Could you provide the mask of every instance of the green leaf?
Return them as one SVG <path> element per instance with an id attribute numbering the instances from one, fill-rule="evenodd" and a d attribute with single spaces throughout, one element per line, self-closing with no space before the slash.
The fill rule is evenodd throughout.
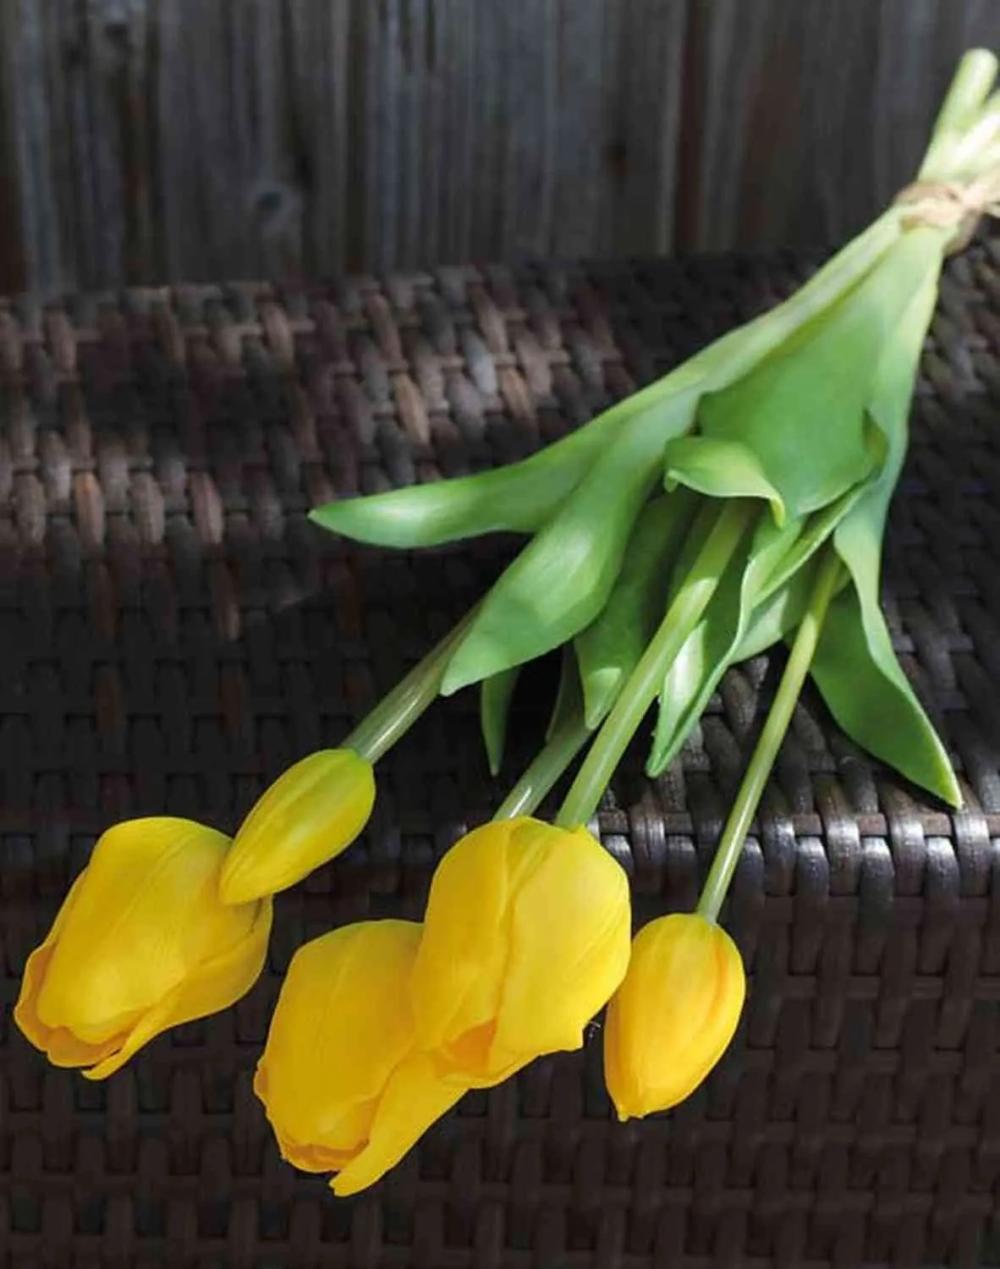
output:
<path id="1" fill-rule="evenodd" d="M 916 697 L 897 660 L 877 600 L 864 602 L 858 589 L 852 586 L 831 603 L 812 667 L 812 675 L 833 716 L 848 735 L 875 756 L 881 758 L 910 779 L 956 807 L 961 805 L 961 793 L 946 751 Z"/>
<path id="2" fill-rule="evenodd" d="M 828 312 L 879 263 L 900 237 L 899 209 L 891 208 L 834 255 L 786 300 L 741 326 L 731 330 L 670 372 L 660 383 L 672 391 L 719 391 L 741 379 L 765 358 L 779 350 L 800 329 Z"/>
<path id="3" fill-rule="evenodd" d="M 310 511 L 309 519 L 322 527 L 361 542 L 388 547 L 425 547 L 496 531 L 532 533 L 542 527 L 574 489 L 622 422 L 620 416 L 601 416 L 592 423 L 522 461 L 478 474 L 403 488 L 373 495 L 336 501 Z"/>
<path id="4" fill-rule="evenodd" d="M 682 396 L 660 402 L 630 420 L 613 445 L 607 447 L 562 509 L 526 546 L 493 586 L 451 659 L 441 690 L 446 695 L 506 668 L 533 659 L 570 639 L 595 618 L 607 601 L 619 571 L 633 524 L 658 477 L 665 442 L 689 426 L 694 404 L 693 396 Z"/>
<path id="5" fill-rule="evenodd" d="M 868 536 L 874 540 L 877 559 L 889 505 L 906 455 L 909 413 L 920 355 L 936 302 L 938 282 L 947 234 L 939 229 L 910 230 L 908 236 L 936 241 L 936 256 L 928 247 L 922 278 L 910 305 L 898 322 L 895 338 L 883 352 L 878 362 L 866 411 L 867 416 L 883 435 L 886 453 L 877 481 L 873 482 L 849 519 L 849 525 L 864 525 Z M 845 531 L 852 536 L 857 530 L 845 526 Z"/>
<path id="6" fill-rule="evenodd" d="M 713 497 L 757 497 L 769 502 L 775 523 L 780 527 L 786 520 L 785 508 L 781 496 L 767 478 L 754 452 L 741 442 L 704 436 L 684 436 L 669 442 L 664 450 L 665 486 L 669 491 L 680 485 Z"/>
<path id="7" fill-rule="evenodd" d="M 663 687 L 653 745 L 647 765 L 648 774 L 658 776 L 678 752 L 728 667 L 769 647 L 797 623 L 808 600 L 815 553 L 832 532 L 836 521 L 824 512 L 804 520 L 792 521 L 779 528 L 770 518 L 761 518 L 748 554 L 731 565 L 700 622 L 682 648 L 669 671 Z M 852 504 L 841 499 L 840 515 Z"/>
<path id="8" fill-rule="evenodd" d="M 736 596 L 734 579 L 728 575 L 701 622 L 677 658 L 664 686 L 653 749 L 647 769 L 655 776 L 675 756 L 728 666 L 762 650 L 797 624 L 808 596 L 809 564 L 821 544 L 833 534 L 842 556 L 841 533 L 853 519 L 865 524 L 874 548 L 876 569 L 884 510 L 905 451 L 905 422 L 920 343 L 932 307 L 940 256 L 940 234 L 937 247 L 915 231 L 922 240 L 915 256 L 897 254 L 894 259 L 920 263 L 919 281 L 908 280 L 914 297 L 899 315 L 891 339 L 885 340 L 869 376 L 859 416 L 858 482 L 804 519 L 792 520 L 786 536 L 766 536 L 763 524 L 758 530 L 748 568 Z M 873 650 L 884 662 L 885 646 L 872 624 Z M 912 351 L 905 355 L 900 341 L 902 332 L 908 332 Z M 875 591 L 873 622 L 882 622 Z M 821 445 L 812 455 L 825 461 L 826 447 Z M 846 542 L 853 542 L 857 534 L 847 533 Z M 808 344 L 809 330 L 800 337 Z M 823 431 L 834 431 L 833 421 Z"/>
<path id="9" fill-rule="evenodd" d="M 759 602 L 751 616 L 741 639 L 730 657 L 729 665 L 737 665 L 759 655 L 784 639 L 799 626 L 811 596 L 818 566 L 818 558 L 814 555 L 802 563 L 797 570 Z"/>
<path id="10" fill-rule="evenodd" d="M 833 540 L 849 571 L 853 585 L 832 603 L 813 665 L 813 675 L 835 719 L 855 741 L 917 783 L 956 807 L 961 804 L 960 790 L 945 749 L 897 661 L 879 602 L 880 550 L 887 511 L 906 449 L 906 423 L 919 356 L 936 297 L 939 266 L 926 269 L 922 286 L 899 325 L 895 342 L 881 358 L 869 410 L 888 440 L 888 457 L 881 475 L 839 525 Z"/>
<path id="11" fill-rule="evenodd" d="M 761 588 L 756 601 L 759 606 L 789 582 L 814 555 L 817 550 L 831 535 L 870 485 L 870 480 L 855 487 L 827 506 L 807 518 L 796 538 L 775 562 Z M 884 463 L 886 451 L 880 432 L 879 443 L 873 446 L 873 472 Z"/>
<path id="12" fill-rule="evenodd" d="M 583 706 L 583 691 L 578 667 L 572 650 L 568 645 L 563 649 L 560 665 L 560 675 L 553 707 L 545 733 L 545 739 L 548 743 L 555 733 L 566 726 L 574 726 L 582 716 Z"/>
<path id="13" fill-rule="evenodd" d="M 693 521 L 697 500 L 689 490 L 678 490 L 673 495 L 657 497 L 643 508 L 630 539 L 619 575 L 606 604 L 594 621 L 576 636 L 575 647 L 583 689 L 587 725 L 594 728 L 612 705 L 620 689 L 636 665 L 664 612 L 673 558 L 681 538 Z"/>
<path id="14" fill-rule="evenodd" d="M 962 149 L 963 134 L 974 126 L 980 113 L 996 107 L 996 96 L 989 97 L 997 72 L 997 59 L 991 51 L 983 49 L 970 49 L 962 57 L 936 120 L 930 144 L 920 169 L 918 179 L 922 181 L 953 180 L 958 174 L 954 171 L 955 149 Z"/>
<path id="15" fill-rule="evenodd" d="M 754 451 L 767 480 L 778 492 L 791 516 L 798 517 L 827 505 L 863 481 L 871 470 L 871 452 L 866 436 L 866 412 L 882 350 L 894 344 L 898 327 L 928 273 L 940 260 L 940 230 L 905 232 L 847 296 L 804 326 L 746 376 L 722 391 L 705 395 L 698 408 L 698 426 L 707 437 L 744 443 Z"/>
<path id="16" fill-rule="evenodd" d="M 685 739 L 729 662 L 733 650 L 740 639 L 759 587 L 800 527 L 797 521 L 778 528 L 769 514 L 761 513 L 748 547 L 737 553 L 724 573 L 702 618 L 685 642 L 667 673 L 661 693 L 653 744 L 646 768 L 649 775 L 659 775 Z M 675 569 L 675 583 L 687 573 L 689 566 L 683 555 Z M 694 547 L 689 539 L 686 550 Z"/>
<path id="17" fill-rule="evenodd" d="M 630 419 L 664 407 L 669 414 L 672 400 L 681 395 L 689 401 L 689 379 L 699 380 L 699 373 L 686 370 L 686 365 L 615 404 L 567 436 L 522 461 L 482 473 L 398 489 L 374 495 L 335 501 L 310 511 L 310 519 L 323 528 L 372 545 L 413 548 L 431 546 L 497 531 L 534 533 L 543 528 Z"/>
<path id="18" fill-rule="evenodd" d="M 501 768 L 506 736 L 510 705 L 520 670 L 518 666 L 483 680 L 480 692 L 480 720 L 482 733 L 491 775 L 495 777 Z"/>
<path id="19" fill-rule="evenodd" d="M 758 653 L 796 628 L 809 597 L 816 549 L 833 533 L 837 551 L 848 565 L 851 581 L 832 603 L 814 665 L 816 681 L 838 723 L 861 744 L 912 779 L 955 804 L 960 793 L 946 753 L 896 660 L 878 601 L 880 549 L 886 511 L 906 449 L 906 419 L 922 340 L 934 306 L 938 268 L 931 252 L 925 252 L 924 279 L 876 365 L 865 412 L 884 438 L 870 454 L 869 479 L 809 517 L 782 550 L 780 541 L 755 539 L 754 550 L 767 549 L 771 563 L 756 568 L 760 583 L 755 589 L 747 574 L 740 584 L 741 603 L 736 600 L 734 577 L 727 576 L 703 620 L 688 641 L 667 676 L 649 771 L 657 775 L 675 755 L 727 667 Z"/>
<path id="20" fill-rule="evenodd" d="M 724 596 L 718 595 L 713 603 L 714 611 L 706 615 L 688 637 L 668 671 L 661 694 L 653 743 L 646 765 L 646 773 L 653 778 L 662 772 L 680 749 L 729 664 L 727 650 L 738 608 L 735 586 L 728 585 Z"/>
<path id="21" fill-rule="evenodd" d="M 362 542 L 391 547 L 425 547 L 496 531 L 535 533 L 552 519 L 600 454 L 628 420 L 683 397 L 687 402 L 703 391 L 720 392 L 777 352 L 797 330 L 822 318 L 840 298 L 886 256 L 899 236 L 898 215 L 889 211 L 834 256 L 786 301 L 720 338 L 656 382 L 611 407 L 571 435 L 519 463 L 476 475 L 333 502 L 313 510 L 309 517 L 320 526 Z"/>

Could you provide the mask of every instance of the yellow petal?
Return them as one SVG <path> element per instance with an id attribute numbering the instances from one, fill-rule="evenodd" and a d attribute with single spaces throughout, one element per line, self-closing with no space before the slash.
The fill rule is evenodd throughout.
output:
<path id="1" fill-rule="evenodd" d="M 604 1004 L 624 975 L 629 953 L 630 920 L 627 878 L 619 866 L 584 829 L 570 831 L 525 816 L 516 820 L 487 824 L 466 835 L 444 858 L 434 877 L 411 988 L 419 1047 L 433 1050 L 472 1087 L 498 1082 L 540 1053 L 581 1046 L 583 1027 Z"/>
<path id="2" fill-rule="evenodd" d="M 37 998 L 48 970 L 55 944 L 83 883 L 87 870 L 83 870 L 73 883 L 57 914 L 51 927 L 43 942 L 31 952 L 26 962 L 19 996 L 14 1008 L 14 1018 L 21 1031 L 36 1048 L 47 1052 L 53 1029 L 42 1023 L 37 1014 Z"/>
<path id="3" fill-rule="evenodd" d="M 122 823 L 107 831 L 99 840 L 55 942 L 36 1000 L 36 1013 L 42 1025 L 69 1028 L 78 1039 L 98 1046 L 130 1026 L 178 986 L 200 962 L 241 941 L 254 921 L 253 907 L 228 908 L 216 898 L 219 869 L 230 840 L 221 833 L 194 822 L 163 817 Z"/>
<path id="4" fill-rule="evenodd" d="M 225 903 L 241 903 L 283 890 L 341 852 L 353 841 L 368 820 L 376 796 L 372 765 L 349 749 L 320 750 L 295 763 L 265 791 L 240 827 L 224 866 L 219 891 Z"/>
<path id="5" fill-rule="evenodd" d="M 419 942 L 420 926 L 409 921 L 383 920 L 345 926 L 304 945 L 293 957 L 272 1020 L 256 1086 L 278 1137 L 301 1146 L 353 1152 L 367 1140 L 370 1117 L 387 1078 L 412 1042 L 412 1022 L 404 992 Z"/>
<path id="6" fill-rule="evenodd" d="M 63 1027 L 51 1032 L 46 1056 L 51 1064 L 57 1067 L 77 1068 L 90 1066 L 100 1061 L 120 1047 L 124 1039 L 123 1035 L 113 1036 L 102 1045 L 89 1044 L 79 1040 Z"/>
<path id="7" fill-rule="evenodd" d="M 465 1090 L 491 1088 L 510 1079 L 539 1055 L 533 1052 L 507 1053 L 497 1049 L 492 1040 L 471 1056 L 463 1036 L 463 1041 L 444 1051 L 435 1051 L 431 1054 L 438 1077 L 445 1083 Z M 491 1038 L 496 1029 L 492 1025 L 489 1030 Z"/>
<path id="8" fill-rule="evenodd" d="M 29 955 L 26 964 L 19 997 L 14 1009 L 14 1018 L 21 1031 L 31 1043 L 44 1052 L 54 1066 L 73 1068 L 90 1065 L 99 1061 L 117 1048 L 123 1042 L 121 1033 L 113 1035 L 102 1044 L 97 1045 L 81 1040 L 64 1027 L 48 1027 L 38 1018 L 36 1006 L 39 992 L 44 981 L 59 933 L 64 927 L 68 913 L 78 894 L 86 874 L 86 869 L 74 882 L 63 903 L 48 934 L 42 944 Z"/>
<path id="9" fill-rule="evenodd" d="M 489 822 L 467 834 L 446 853 L 433 876 L 424 925 L 410 987 L 418 1044 L 422 1048 L 440 1048 L 467 1032 L 490 1022 L 496 1013 L 507 953 L 506 926 L 510 891 L 508 845 L 513 827 L 520 821 Z"/>
<path id="10" fill-rule="evenodd" d="M 233 1004 L 249 991 L 256 981 L 264 964 L 272 921 L 272 901 L 268 899 L 254 906 L 253 921 L 244 938 L 193 968 L 185 979 L 144 1014 L 125 1037 L 121 1047 L 83 1073 L 87 1079 L 101 1080 L 118 1070 L 140 1048 L 164 1030 L 222 1010 Z"/>
<path id="11" fill-rule="evenodd" d="M 311 1173 L 329 1173 L 334 1172 L 345 1166 L 356 1155 L 356 1149 L 338 1150 L 326 1146 L 305 1145 L 283 1138 L 276 1133 L 281 1157 L 298 1169 Z M 367 1118 L 369 1124 L 374 1111 L 369 1108 Z"/>
<path id="12" fill-rule="evenodd" d="M 650 923 L 636 937 L 626 978 L 609 1006 L 605 1034 L 605 1073 L 607 1085 L 621 1119 L 665 1110 L 683 1100 L 701 1083 L 727 1047 L 737 1026 L 745 995 L 745 977 L 738 949 L 725 931 L 697 914 L 675 914 Z"/>
<path id="13" fill-rule="evenodd" d="M 316 1173 L 327 1173 L 343 1167 L 357 1151 L 356 1144 L 346 1150 L 336 1150 L 328 1147 L 301 1143 L 284 1134 L 279 1126 L 269 1119 L 282 1158 L 294 1166 L 304 1171 Z M 260 1061 L 256 1069 L 253 1082 L 254 1093 L 266 1108 L 268 1104 L 268 1085 L 266 1067 Z M 362 1140 L 366 1137 L 375 1109 L 365 1102 L 358 1107 L 359 1115 L 363 1115 L 363 1124 L 357 1135 L 357 1140 Z"/>
<path id="14" fill-rule="evenodd" d="M 379 1100 L 367 1145 L 331 1180 L 331 1187 L 338 1196 L 352 1195 L 374 1183 L 406 1154 L 428 1127 L 458 1101 L 466 1090 L 439 1078 L 431 1055 L 415 1053 L 406 1059 L 393 1071 Z"/>
<path id="15" fill-rule="evenodd" d="M 543 853 L 526 880 L 518 887 L 511 914 L 508 955 L 492 1059 L 502 1063 L 515 1054 L 539 1054 L 581 1047 L 584 1027 L 607 1002 L 624 977 L 629 960 L 631 927 L 629 888 L 624 870 L 586 830 L 560 831 L 547 827 Z M 512 851 L 518 849 L 520 836 L 530 830 L 523 828 L 511 840 Z"/>

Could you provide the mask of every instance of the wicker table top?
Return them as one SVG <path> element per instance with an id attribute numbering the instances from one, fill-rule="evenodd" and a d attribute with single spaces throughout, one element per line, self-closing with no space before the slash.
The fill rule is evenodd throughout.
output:
<path id="1" fill-rule="evenodd" d="M 994 1193 L 1000 1174 L 1000 882 L 1000 320 L 1000 250 L 986 242 L 950 264 L 915 406 L 912 450 L 889 536 L 884 599 L 903 662 L 957 757 L 968 808 L 952 815 L 848 744 L 811 693 L 799 710 L 735 882 L 728 922 L 752 972 L 751 997 L 736 1044 L 707 1087 L 669 1118 L 614 1124 L 601 1083 L 598 1047 L 540 1063 L 493 1093 L 472 1095 L 375 1191 L 347 1202 L 281 1164 L 249 1084 L 283 968 L 301 940 L 363 914 L 419 915 L 434 859 L 503 794 L 487 777 L 471 692 L 439 704 L 380 768 L 380 799 L 365 841 L 279 901 L 268 973 L 237 1009 L 162 1037 L 106 1086 L 46 1066 L 9 1021 L 21 967 L 99 831 L 114 819 L 169 810 L 232 828 L 260 789 L 288 763 L 344 731 L 461 612 L 511 553 L 500 540 L 410 556 L 349 547 L 307 524 L 305 509 L 340 493 L 456 473 L 527 454 L 789 291 L 816 262 L 786 257 L 473 269 L 281 289 L 261 284 L 189 287 L 0 307 L 0 851 L 0 953 L 4 1010 L 0 1043 L 0 1266 L 495 1266 L 499 1267 L 1000 1264 Z M 680 760 L 655 784 L 642 778 L 639 747 L 627 759 L 601 814 L 602 837 L 631 873 L 640 917 L 691 903 L 746 757 L 759 696 L 773 686 L 773 668 L 763 658 L 730 674 Z M 528 690 L 516 704 L 509 775 L 529 753 L 543 693 Z"/>

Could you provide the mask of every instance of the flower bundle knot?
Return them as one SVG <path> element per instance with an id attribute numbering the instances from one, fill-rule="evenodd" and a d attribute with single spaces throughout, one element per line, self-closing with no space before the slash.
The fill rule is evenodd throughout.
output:
<path id="1" fill-rule="evenodd" d="M 893 202 L 908 209 L 902 223 L 904 228 L 932 227 L 945 229 L 952 228 L 956 231 L 947 248 L 947 254 L 957 254 L 966 248 L 974 235 L 981 216 L 1000 217 L 1000 166 L 968 182 L 917 180 L 904 187 Z"/>

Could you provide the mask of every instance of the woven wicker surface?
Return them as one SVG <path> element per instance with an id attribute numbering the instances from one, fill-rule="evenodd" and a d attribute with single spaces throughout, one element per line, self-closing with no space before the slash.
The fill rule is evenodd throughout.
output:
<path id="1" fill-rule="evenodd" d="M 30 1266 L 413 1266 L 427 1269 L 1000 1264 L 994 1193 L 1000 1176 L 1000 880 L 1000 692 L 1000 253 L 981 245 L 950 265 L 915 407 L 913 448 L 889 537 L 885 602 L 905 665 L 959 760 L 969 808 L 952 816 L 847 744 L 811 694 L 800 708 L 735 883 L 728 919 L 753 975 L 750 999 L 735 1047 L 706 1087 L 669 1118 L 617 1125 L 600 1083 L 599 1046 L 537 1064 L 513 1083 L 466 1099 L 378 1189 L 349 1202 L 281 1164 L 249 1084 L 283 968 L 302 939 L 364 914 L 419 915 L 435 857 L 499 797 L 481 757 L 472 693 L 438 705 L 380 768 L 380 800 L 366 840 L 279 901 L 267 975 L 237 1009 L 160 1038 L 121 1074 L 99 1087 L 45 1065 L 9 1021 L 21 968 L 101 828 L 117 818 L 170 810 L 232 828 L 262 786 L 294 758 L 337 739 L 494 577 L 511 544 L 490 542 L 409 557 L 350 547 L 308 526 L 303 511 L 341 491 L 370 490 L 513 459 L 555 436 L 790 290 L 810 263 L 789 259 L 469 270 L 278 291 L 261 285 L 204 287 L 75 300 L 43 310 L 13 303 L 0 314 L 0 780 L 0 956 L 4 1002 L 0 1056 L 0 1265 Z M 640 917 L 692 903 L 776 668 L 763 659 L 730 675 L 679 762 L 655 785 L 641 778 L 639 749 L 627 761 L 600 820 L 604 840 L 631 872 Z M 541 670 L 517 700 L 511 771 L 528 752 L 551 678 Z"/>

